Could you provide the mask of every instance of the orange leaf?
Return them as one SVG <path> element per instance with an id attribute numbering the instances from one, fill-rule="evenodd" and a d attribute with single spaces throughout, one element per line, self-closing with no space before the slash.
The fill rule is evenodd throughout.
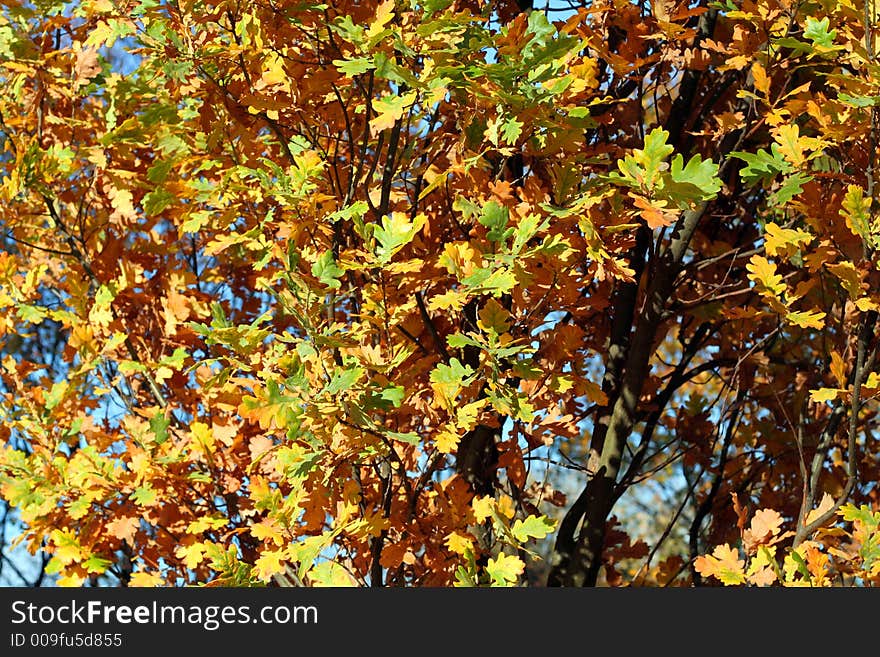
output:
<path id="1" fill-rule="evenodd" d="M 135 536 L 140 526 L 140 519 L 137 517 L 128 517 L 123 516 L 115 519 L 106 524 L 105 529 L 110 535 L 133 544 Z"/>

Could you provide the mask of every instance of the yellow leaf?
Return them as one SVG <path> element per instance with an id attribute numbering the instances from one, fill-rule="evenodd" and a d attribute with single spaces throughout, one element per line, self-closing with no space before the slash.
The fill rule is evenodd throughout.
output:
<path id="1" fill-rule="evenodd" d="M 436 447 L 440 453 L 449 454 L 454 453 L 458 446 L 460 440 L 460 436 L 449 428 L 444 428 L 437 436 L 435 440 Z"/>
<path id="2" fill-rule="evenodd" d="M 880 310 L 880 306 L 867 297 L 863 297 L 855 301 L 855 304 L 858 309 L 863 312 L 866 312 L 870 310 Z"/>
<path id="3" fill-rule="evenodd" d="M 702 575 L 706 577 L 713 576 L 723 583 L 729 585 L 743 584 L 746 580 L 743 570 L 744 561 L 739 558 L 739 553 L 734 549 L 730 548 L 727 544 L 716 546 L 711 556 L 699 556 L 695 561 L 695 569 Z"/>
<path id="4" fill-rule="evenodd" d="M 495 503 L 493 498 L 489 496 L 482 496 L 484 497 L 475 498 L 472 502 L 472 508 L 477 522 L 480 523 L 493 515 L 495 508 Z"/>
<path id="5" fill-rule="evenodd" d="M 593 403 L 604 405 L 608 403 L 608 398 L 599 385 L 592 381 L 586 380 L 582 380 L 577 383 L 584 389 L 584 392 L 589 400 Z"/>
<path id="6" fill-rule="evenodd" d="M 811 510 L 807 516 L 805 521 L 807 525 L 820 517 L 834 506 L 834 499 L 829 493 L 825 492 L 819 504 L 815 509 Z"/>
<path id="7" fill-rule="evenodd" d="M 824 312 L 814 311 L 794 311 L 789 313 L 785 316 L 787 321 L 803 328 L 809 328 L 822 329 L 824 326 L 824 319 L 826 315 Z"/>
<path id="8" fill-rule="evenodd" d="M 215 448 L 215 441 L 212 428 L 204 422 L 195 422 L 191 425 L 190 432 L 192 443 L 192 451 L 195 453 L 212 453 Z"/>
<path id="9" fill-rule="evenodd" d="M 772 567 L 766 566 L 756 570 L 751 574 L 750 574 L 748 579 L 749 583 L 759 586 L 770 586 L 778 579 L 776 573 Z"/>
<path id="10" fill-rule="evenodd" d="M 840 393 L 844 393 L 847 391 L 842 389 L 822 388 L 810 391 L 811 402 L 827 402 L 836 399 Z"/>
<path id="11" fill-rule="evenodd" d="M 68 588 L 79 587 L 84 583 L 85 579 L 83 576 L 76 574 L 68 574 L 58 578 L 56 584 L 60 587 L 64 587 Z"/>
<path id="12" fill-rule="evenodd" d="M 140 571 L 132 574 L 129 583 L 129 587 L 159 587 L 163 586 L 165 582 L 163 578 L 157 574 Z"/>
<path id="13" fill-rule="evenodd" d="M 96 304 L 91 309 L 88 316 L 89 323 L 93 326 L 108 326 L 113 320 L 113 313 L 109 306 Z"/>
<path id="14" fill-rule="evenodd" d="M 512 519 L 516 512 L 515 503 L 511 497 L 507 495 L 502 495 L 497 502 L 497 508 L 500 514 L 508 519 Z"/>
<path id="15" fill-rule="evenodd" d="M 132 222 L 137 219 L 137 213 L 134 207 L 132 192 L 126 189 L 120 189 L 111 184 L 106 186 L 107 193 L 114 211 L 109 217 L 112 222 L 123 226 Z"/>
<path id="16" fill-rule="evenodd" d="M 846 365 L 839 353 L 833 351 L 831 355 L 831 364 L 830 368 L 833 376 L 841 387 L 847 387 Z"/>
<path id="17" fill-rule="evenodd" d="M 83 45 L 87 47 L 97 48 L 103 46 L 111 47 L 116 41 L 118 37 L 125 33 L 134 32 L 133 23 L 128 19 L 120 19 L 110 18 L 106 20 L 102 19 L 97 24 L 90 32 Z"/>
<path id="18" fill-rule="evenodd" d="M 228 519 L 222 516 L 216 517 L 206 516 L 202 516 L 191 522 L 190 522 L 186 530 L 188 534 L 200 534 L 206 531 L 220 529 L 228 524 Z"/>
<path id="19" fill-rule="evenodd" d="M 448 534 L 445 540 L 447 548 L 454 553 L 461 555 L 466 555 L 469 551 L 473 552 L 474 537 L 468 534 L 458 531 Z"/>
<path id="20" fill-rule="evenodd" d="M 65 565 L 80 561 L 83 557 L 83 551 L 78 539 L 74 531 L 70 529 L 53 529 L 50 535 L 50 540 L 55 545 L 53 553 L 55 558 L 60 562 Z"/>
<path id="21" fill-rule="evenodd" d="M 448 273 L 455 276 L 460 280 L 465 278 L 471 275 L 475 268 L 479 266 L 481 258 L 474 248 L 467 242 L 448 242 L 444 247 L 443 253 L 438 259 L 438 264 L 446 269 Z"/>
<path id="22" fill-rule="evenodd" d="M 394 125 L 414 103 L 417 97 L 417 91 L 409 91 L 400 96 L 394 95 L 390 95 L 373 101 L 372 105 L 376 114 L 369 122 L 372 134 L 376 135 L 386 129 L 393 127 Z"/>
<path id="23" fill-rule="evenodd" d="M 766 251 L 770 256 L 782 255 L 789 257 L 798 253 L 801 249 L 812 241 L 813 237 L 810 233 L 803 230 L 782 228 L 772 221 L 765 226 L 765 243 Z"/>
<path id="24" fill-rule="evenodd" d="M 770 87 L 770 80 L 764 67 L 759 62 L 755 61 L 752 66 L 752 73 L 754 80 L 754 87 L 766 97 L 769 93 Z"/>
<path id="25" fill-rule="evenodd" d="M 783 281 L 782 276 L 776 273 L 777 270 L 776 265 L 760 255 L 753 255 L 748 264 L 747 263 L 748 278 L 754 282 L 758 291 L 763 295 L 778 298 L 785 292 L 787 288 Z"/>
<path id="26" fill-rule="evenodd" d="M 845 261 L 827 267 L 828 270 L 841 281 L 841 285 L 847 292 L 851 300 L 853 300 L 860 296 L 862 292 L 862 286 L 861 277 L 853 262 Z"/>
<path id="27" fill-rule="evenodd" d="M 737 55 L 735 56 L 726 58 L 723 63 L 719 68 L 719 70 L 742 70 L 748 66 L 750 58 L 744 55 Z"/>
<path id="28" fill-rule="evenodd" d="M 263 60 L 263 72 L 259 81 L 266 86 L 282 85 L 290 90 L 289 77 L 284 68 L 284 62 L 274 51 L 270 51 L 269 55 Z"/>
<path id="29" fill-rule="evenodd" d="M 650 200 L 640 195 L 630 193 L 629 195 L 634 201 L 634 205 L 641 211 L 637 214 L 645 220 L 649 228 L 654 229 L 668 226 L 675 222 L 676 217 L 675 213 L 666 208 L 668 201 L 660 200 Z"/>
<path id="30" fill-rule="evenodd" d="M 524 572 L 525 566 L 524 562 L 516 556 L 502 553 L 495 558 L 490 558 L 487 563 L 486 570 L 492 578 L 492 586 L 509 586 L 513 584 L 517 581 L 518 576 Z"/>
<path id="31" fill-rule="evenodd" d="M 283 529 L 274 518 L 265 518 L 260 522 L 255 524 L 250 527 L 250 533 L 259 540 L 270 540 L 277 546 L 281 546 L 284 542 Z"/>
<path id="32" fill-rule="evenodd" d="M 779 147 L 779 151 L 787 161 L 797 167 L 801 166 L 806 161 L 804 155 L 803 148 L 799 138 L 799 128 L 797 124 L 787 123 L 774 128 L 774 136 Z"/>
<path id="33" fill-rule="evenodd" d="M 254 572 L 260 580 L 267 582 L 271 579 L 273 575 L 281 573 L 286 569 L 281 560 L 285 557 L 285 550 L 278 550 L 263 552 L 254 564 Z"/>
<path id="34" fill-rule="evenodd" d="M 500 335 L 506 332 L 510 327 L 510 313 L 498 302 L 494 298 L 490 298 L 479 312 L 477 324 L 479 328 L 486 332 L 493 331 Z"/>
<path id="35" fill-rule="evenodd" d="M 116 8 L 110 0 L 86 0 L 83 4 L 83 8 L 87 10 L 88 12 L 97 14 L 102 13 L 110 13 L 116 11 Z"/>
<path id="36" fill-rule="evenodd" d="M 783 520 L 782 516 L 776 511 L 772 509 L 761 509 L 754 514 L 749 527 L 744 533 L 744 541 L 749 552 L 758 545 L 768 542 L 779 533 Z"/>
<path id="37" fill-rule="evenodd" d="M 557 375 L 553 375 L 550 380 L 549 385 L 550 389 L 556 393 L 563 394 L 574 386 L 574 380 L 571 376 Z"/>
<path id="38" fill-rule="evenodd" d="M 92 48 L 88 48 L 77 51 L 76 56 L 76 63 L 74 69 L 76 78 L 75 83 L 79 86 L 85 85 L 100 73 L 102 69 L 101 65 L 98 59 L 98 51 Z"/>
<path id="39" fill-rule="evenodd" d="M 140 527 L 140 518 L 131 516 L 119 516 L 106 524 L 105 529 L 110 535 L 133 544 L 134 539 Z"/>
<path id="40" fill-rule="evenodd" d="M 379 35 L 384 30 L 386 25 L 391 21 L 394 16 L 395 0 L 386 0 L 377 7 L 375 18 L 366 33 L 367 41 Z"/>
<path id="41" fill-rule="evenodd" d="M 309 579 L 311 584 L 316 587 L 355 587 L 357 583 L 349 572 L 341 564 L 331 561 L 324 561 L 313 567 L 309 573 Z M 405 555 L 403 561 L 406 563 L 411 563 Z M 412 554 L 408 552 L 405 554 Z"/>
<path id="42" fill-rule="evenodd" d="M 204 554 L 206 550 L 204 543 L 197 542 L 192 544 L 183 546 L 178 546 L 175 551 L 175 556 L 183 560 L 186 567 L 190 569 L 196 568 L 204 559 Z"/>
<path id="43" fill-rule="evenodd" d="M 596 59 L 586 58 L 581 64 L 577 64 L 570 67 L 570 72 L 574 78 L 572 83 L 569 88 L 570 93 L 576 94 L 586 89 L 594 89 L 598 87 L 598 64 Z"/>
<path id="44" fill-rule="evenodd" d="M 456 424 L 458 428 L 464 431 L 469 431 L 474 428 L 480 412 L 489 402 L 489 398 L 484 398 L 477 401 L 469 403 L 457 409 L 456 416 Z"/>
<path id="45" fill-rule="evenodd" d="M 161 383 L 168 379 L 172 377 L 174 373 L 169 367 L 165 366 L 159 366 L 156 370 L 154 374 L 154 379 L 158 382 L 156 383 Z"/>
<path id="46" fill-rule="evenodd" d="M 467 293 L 456 290 L 448 290 L 450 291 L 435 295 L 428 301 L 427 306 L 428 310 L 432 311 L 443 310 L 451 310 L 455 312 L 460 312 L 470 297 Z"/>
<path id="47" fill-rule="evenodd" d="M 773 584 L 777 580 L 775 556 L 776 550 L 776 546 L 763 546 L 752 559 L 748 571 L 748 579 L 749 583 L 759 586 L 768 586 Z"/>

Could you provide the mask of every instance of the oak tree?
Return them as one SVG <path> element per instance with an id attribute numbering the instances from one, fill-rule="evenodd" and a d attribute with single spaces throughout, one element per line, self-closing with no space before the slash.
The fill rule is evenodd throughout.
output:
<path id="1" fill-rule="evenodd" d="M 0 493 L 20 520 L 19 539 L 61 584 L 284 586 L 874 585 L 880 577 L 877 416 L 880 223 L 874 188 L 878 133 L 877 11 L 873 0 L 591 0 L 493 0 L 296 0 L 5 0 L 0 11 L 0 341 Z"/>

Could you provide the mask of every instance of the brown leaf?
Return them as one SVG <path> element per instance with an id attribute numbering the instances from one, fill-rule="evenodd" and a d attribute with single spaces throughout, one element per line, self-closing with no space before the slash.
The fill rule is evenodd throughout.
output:
<path id="1" fill-rule="evenodd" d="M 820 517 L 826 512 L 834 506 L 834 499 L 829 493 L 825 492 L 818 506 L 809 512 L 804 523 L 808 525 L 812 522 Z"/>
<path id="2" fill-rule="evenodd" d="M 75 85 L 80 86 L 85 85 L 102 71 L 102 67 L 98 57 L 98 50 L 91 48 L 86 48 L 77 52 L 74 70 L 75 78 Z"/>
<path id="3" fill-rule="evenodd" d="M 747 523 L 748 513 L 747 509 L 741 506 L 739 500 L 737 493 L 733 492 L 731 496 L 733 503 L 734 511 L 737 516 L 737 527 L 742 531 Z"/>
<path id="4" fill-rule="evenodd" d="M 765 566 L 750 576 L 748 579 L 750 583 L 760 586 L 771 586 L 777 579 L 777 575 L 773 569 Z"/>
<path id="5" fill-rule="evenodd" d="M 133 543 L 136 534 L 140 526 L 140 519 L 137 517 L 122 516 L 114 519 L 105 525 L 105 528 L 109 534 L 118 538 L 126 541 L 130 544 Z"/>

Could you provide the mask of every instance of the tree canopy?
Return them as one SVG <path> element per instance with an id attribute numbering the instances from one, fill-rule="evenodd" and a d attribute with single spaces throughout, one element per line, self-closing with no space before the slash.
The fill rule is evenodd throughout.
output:
<path id="1" fill-rule="evenodd" d="M 880 515 L 878 446 L 880 241 L 875 185 L 880 87 L 875 1 L 849 0 L 551 0 L 546 4 L 507 0 L 125 0 L 5 0 L 0 11 L 0 490 L 6 505 L 7 540 L 23 543 L 60 585 L 365 586 L 870 586 L 880 582 Z"/>

